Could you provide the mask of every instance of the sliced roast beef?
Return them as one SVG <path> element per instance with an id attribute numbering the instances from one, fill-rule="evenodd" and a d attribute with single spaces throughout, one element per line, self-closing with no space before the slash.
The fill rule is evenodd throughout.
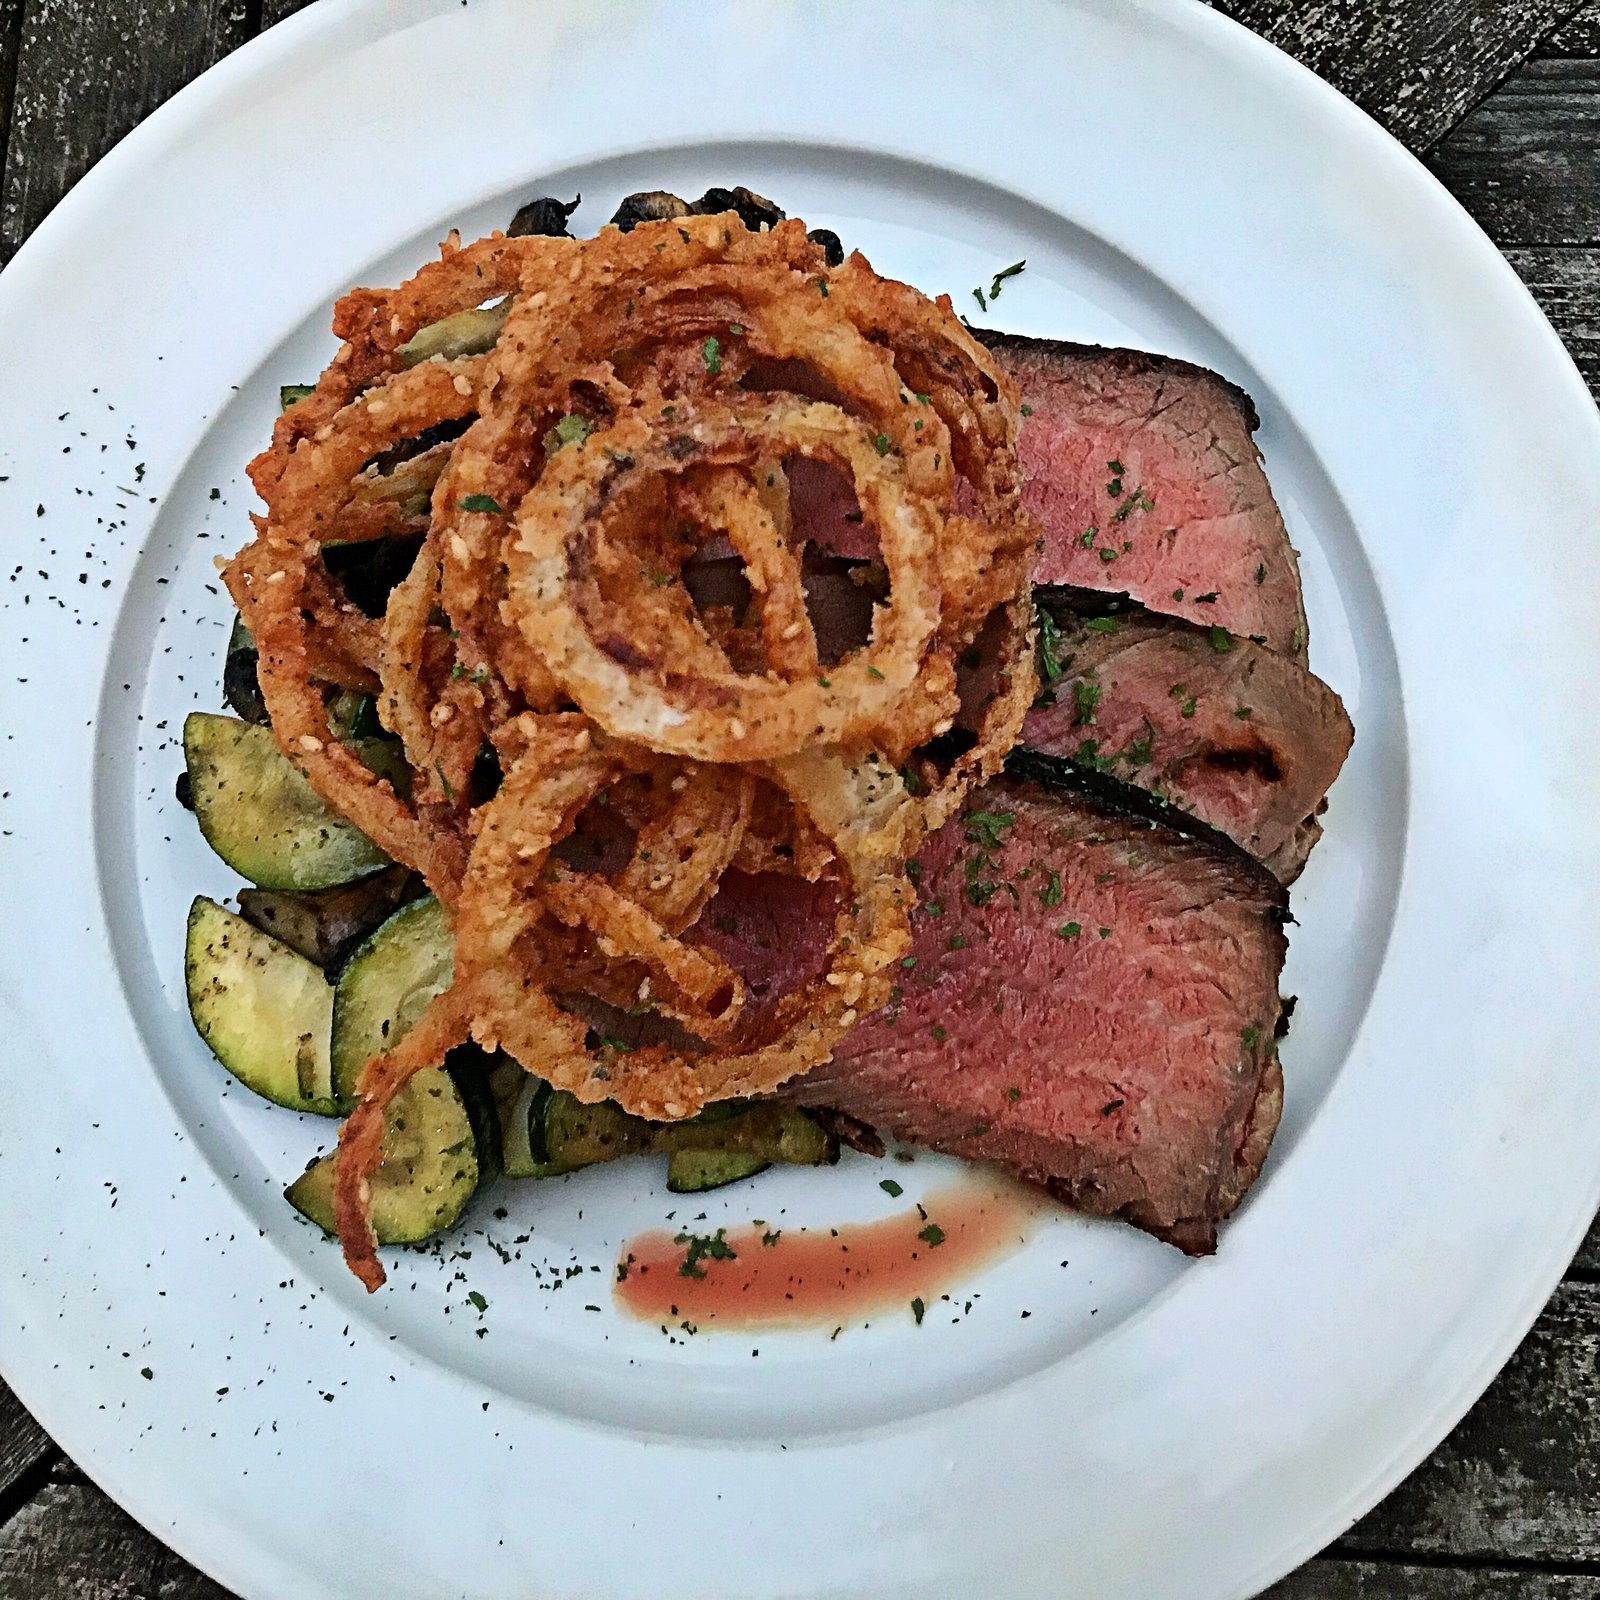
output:
<path id="1" fill-rule="evenodd" d="M 787 1092 L 804 1103 L 829 1107 L 900 1138 L 957 1154 L 997 1161 L 1089 1213 L 1120 1216 L 1197 1254 L 1213 1249 L 1217 1223 L 1232 1211 L 1258 1171 L 1275 1127 L 1282 1088 L 1274 1057 L 1287 899 L 1279 882 L 1220 834 L 1157 806 L 1134 791 L 1051 758 L 1014 757 L 1029 780 L 1008 777 L 972 797 L 961 817 L 929 841 L 922 854 L 915 942 L 894 1002 L 848 1035 L 833 1061 L 795 1082 Z M 762 881 L 746 879 L 711 904 L 729 954 L 737 947 L 744 900 L 763 897 Z"/>
<path id="2" fill-rule="evenodd" d="M 1020 436 L 1025 506 L 1039 524 L 1045 542 L 1034 573 L 1037 582 L 1125 591 L 1152 609 L 1224 628 L 1305 662 L 1306 631 L 1297 562 L 1252 437 L 1260 419 L 1245 393 L 1205 368 L 1162 356 L 983 331 L 980 336 L 1019 385 L 1027 411 Z"/>
<path id="3" fill-rule="evenodd" d="M 1352 727 L 1339 696 L 1304 668 L 1218 626 L 1207 628 L 1154 614 L 1122 597 L 1061 588 L 1036 590 L 1041 619 L 1040 698 L 1023 727 L 1023 747 L 1076 759 L 1164 797 L 1225 833 L 1287 882 L 1294 880 L 1321 831 L 1317 816 L 1352 744 Z"/>

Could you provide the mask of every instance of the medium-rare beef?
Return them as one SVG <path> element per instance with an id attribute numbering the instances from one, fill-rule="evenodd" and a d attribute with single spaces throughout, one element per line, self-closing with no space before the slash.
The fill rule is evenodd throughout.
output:
<path id="1" fill-rule="evenodd" d="M 979 335 L 1018 384 L 1028 411 L 1019 436 L 1025 507 L 1039 524 L 1045 542 L 1035 569 L 1036 582 L 1125 591 L 1152 609 L 1224 628 L 1305 662 L 1306 633 L 1297 562 L 1252 437 L 1260 421 L 1245 393 L 1207 369 L 1167 357 L 985 331 Z"/>
<path id="2" fill-rule="evenodd" d="M 787 1091 L 801 1102 L 834 1108 L 904 1140 L 1001 1163 L 1088 1213 L 1120 1216 L 1197 1254 L 1213 1249 L 1217 1223 L 1232 1211 L 1258 1171 L 1276 1123 L 1282 1085 L 1274 1061 L 1287 898 L 1276 880 L 1223 836 L 1181 816 L 1159 822 L 1139 793 L 1047 757 L 1013 758 L 1030 781 L 1008 776 L 972 797 L 960 817 L 928 842 L 919 859 L 922 902 L 914 917 L 917 936 L 894 1002 L 846 1036 L 833 1061 L 795 1082 Z"/>
<path id="3" fill-rule="evenodd" d="M 1154 614 L 1120 597 L 1066 589 L 1039 589 L 1041 696 L 1022 728 L 1023 747 L 1075 759 L 1153 792 L 1222 831 L 1289 883 L 1297 876 L 1321 830 L 1317 816 L 1352 744 L 1353 728 L 1338 696 L 1305 668 L 1218 627 L 1206 628 Z"/>

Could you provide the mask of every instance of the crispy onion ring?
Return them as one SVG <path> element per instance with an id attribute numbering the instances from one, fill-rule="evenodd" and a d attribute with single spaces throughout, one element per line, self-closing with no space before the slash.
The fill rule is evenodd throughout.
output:
<path id="1" fill-rule="evenodd" d="M 257 640 L 263 692 L 279 742 L 322 796 L 427 879 L 456 922 L 454 981 L 395 1048 L 366 1065 L 360 1103 L 341 1132 L 335 1215 L 349 1263 L 369 1289 L 383 1280 L 367 1213 L 386 1107 L 407 1079 L 471 1036 L 573 1094 L 665 1120 L 689 1116 L 712 1099 L 763 1094 L 827 1058 L 845 1032 L 888 998 L 915 899 L 904 859 L 1006 755 L 1034 692 L 1027 561 L 1035 534 L 1020 510 L 1015 391 L 943 302 L 878 278 L 858 255 L 833 272 L 796 221 L 753 234 L 731 212 L 573 239 L 448 240 L 439 259 L 395 290 L 352 290 L 335 308 L 341 348 L 311 394 L 287 410 L 250 472 L 267 508 L 226 578 Z M 748 1004 L 743 976 L 696 933 L 698 920 L 729 869 L 788 873 L 835 887 L 836 909 L 823 970 L 774 1001 Z M 885 580 L 866 641 L 821 665 L 783 462 L 820 461 L 847 480 L 881 550 Z M 351 603 L 322 557 L 329 544 L 421 536 L 419 552 L 376 620 Z M 411 782 L 397 791 L 330 734 L 327 684 L 378 691 L 380 721 L 400 741 Z M 582 1015 L 584 998 L 661 1014 L 670 1039 L 622 1052 L 597 1039 Z M 750 601 L 699 610 L 684 574 L 703 546 L 725 539 Z M 951 732 L 964 697 L 971 743 L 937 763 L 923 747 Z M 967 662 L 977 653 L 987 687 L 978 702 Z M 803 372 L 802 395 L 771 376 Z"/>
<path id="2" fill-rule="evenodd" d="M 848 742 L 887 717 L 911 687 L 939 618 L 937 511 L 910 491 L 898 462 L 877 448 L 867 427 L 832 406 L 785 397 L 753 397 L 678 404 L 670 418 L 631 416 L 560 455 L 519 509 L 516 538 L 507 551 L 507 611 L 578 706 L 612 734 L 697 760 L 771 760 L 813 745 Z M 878 529 L 892 587 L 888 605 L 877 610 L 870 643 L 821 675 L 816 669 L 814 636 L 803 676 L 754 675 L 699 665 L 712 641 L 690 619 L 664 619 L 661 637 L 646 641 L 621 635 L 595 581 L 615 508 L 625 506 L 633 480 L 679 476 L 689 467 L 719 466 L 793 453 L 828 460 L 848 472 L 867 520 Z M 774 618 L 780 635 L 800 636 L 804 597 L 793 548 L 778 543 L 772 518 L 752 489 L 743 496 L 723 490 L 715 499 L 716 521 L 748 559 L 768 600 L 784 599 Z M 635 612 L 649 601 L 634 558 L 635 579 L 622 591 L 626 609 Z"/>

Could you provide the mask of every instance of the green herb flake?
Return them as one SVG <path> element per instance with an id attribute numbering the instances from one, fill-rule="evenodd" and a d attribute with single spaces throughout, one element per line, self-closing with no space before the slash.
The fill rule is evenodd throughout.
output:
<path id="1" fill-rule="evenodd" d="M 963 819 L 967 841 L 991 850 L 1001 848 L 1003 831 L 1014 825 L 1016 818 L 1013 812 L 976 811 L 967 813 Z"/>
<path id="2" fill-rule="evenodd" d="M 467 1299 L 481 1314 L 487 1311 L 487 1300 L 479 1291 L 473 1290 L 467 1294 Z"/>
<path id="3" fill-rule="evenodd" d="M 1025 417 L 1033 415 L 1033 408 L 1030 404 L 1023 402 L 1020 407 L 1021 415 Z"/>
<path id="4" fill-rule="evenodd" d="M 705 1259 L 737 1260 L 737 1253 L 725 1238 L 725 1228 L 718 1228 L 713 1236 L 683 1232 L 676 1235 L 673 1242 L 687 1246 L 684 1259 L 678 1267 L 679 1276 L 703 1278 L 707 1275 L 700 1263 Z"/>
<path id="5" fill-rule="evenodd" d="M 1236 719 L 1241 721 L 1248 720 L 1253 716 L 1252 708 L 1247 706 L 1240 706 L 1235 709 L 1234 715 Z"/>
<path id="6" fill-rule="evenodd" d="M 876 681 L 884 681 L 884 675 L 875 665 L 868 664 L 866 668 L 866 672 L 868 676 Z"/>
<path id="7" fill-rule="evenodd" d="M 937 1042 L 943 1042 L 948 1036 L 947 1030 L 941 1025 L 935 1023 L 930 1030 L 932 1038 Z"/>
<path id="8" fill-rule="evenodd" d="M 504 510 L 497 500 L 491 496 L 483 494 L 471 494 L 460 499 L 457 503 L 459 508 L 474 513 L 486 513 L 504 515 Z"/>
<path id="9" fill-rule="evenodd" d="M 714 375 L 720 372 L 721 365 L 720 342 L 713 336 L 708 336 L 704 342 L 702 349 L 704 364 L 707 372 Z"/>
<path id="10" fill-rule="evenodd" d="M 900 1198 L 904 1192 L 903 1187 L 894 1179 L 885 1179 L 879 1181 L 879 1187 L 892 1198 Z"/>
<path id="11" fill-rule="evenodd" d="M 910 1305 L 915 1321 L 918 1326 L 922 1324 L 926 1310 L 925 1303 L 919 1296 L 911 1300 Z"/>
<path id="12" fill-rule="evenodd" d="M 1103 940 L 1109 938 L 1112 932 L 1112 928 L 1105 926 L 1101 926 L 1097 929 L 1098 937 Z"/>
<path id="13" fill-rule="evenodd" d="M 1022 1094 L 1021 1088 L 1016 1086 L 1010 1086 L 1006 1092 L 1008 1100 L 1015 1102 L 1020 1101 Z"/>
<path id="14" fill-rule="evenodd" d="M 989 297 L 990 301 L 997 299 L 1001 293 L 1003 283 L 1007 280 L 1020 274 L 1025 270 L 1026 260 L 1020 260 L 996 273 L 993 278 L 989 291 Z"/>
<path id="15" fill-rule="evenodd" d="M 929 1222 L 926 1227 L 919 1231 L 918 1237 L 926 1241 L 930 1247 L 936 1247 L 942 1244 L 945 1238 L 945 1232 L 937 1223 Z"/>
<path id="16" fill-rule="evenodd" d="M 1058 937 L 1065 939 L 1077 939 L 1081 933 L 1081 925 L 1074 920 L 1061 926 L 1057 931 Z"/>
<path id="17" fill-rule="evenodd" d="M 1208 638 L 1211 648 L 1218 653 L 1227 653 L 1233 649 L 1233 639 L 1227 629 L 1219 625 L 1212 625 L 1208 631 Z"/>
<path id="18" fill-rule="evenodd" d="M 1119 622 L 1115 616 L 1103 616 L 1089 619 L 1085 624 L 1086 629 L 1114 636 L 1119 630 Z"/>
<path id="19" fill-rule="evenodd" d="M 1098 526 L 1091 525 L 1083 531 L 1079 538 L 1080 547 L 1086 549 L 1092 548 L 1098 535 Z"/>
<path id="20" fill-rule="evenodd" d="M 1053 907 L 1062 902 L 1063 894 L 1059 870 L 1047 868 L 1047 880 L 1043 888 L 1037 891 L 1037 897 L 1041 903 L 1047 907 Z"/>
<path id="21" fill-rule="evenodd" d="M 900 966 L 907 971 L 916 967 L 918 958 L 913 955 L 908 955 L 900 960 Z"/>
<path id="22" fill-rule="evenodd" d="M 981 287 L 975 287 L 972 291 L 973 296 L 978 304 L 980 311 L 987 312 L 988 306 L 984 293 Z"/>
<path id="23" fill-rule="evenodd" d="M 1186 719 L 1192 718 L 1195 714 L 1197 703 L 1195 697 L 1189 696 L 1182 704 L 1180 708 L 1180 715 Z"/>
<path id="24" fill-rule="evenodd" d="M 890 451 L 892 442 L 887 435 L 880 433 L 875 436 L 873 443 L 877 452 L 881 456 L 886 456 Z"/>
<path id="25" fill-rule="evenodd" d="M 1246 1048 L 1253 1049 L 1259 1040 L 1260 1031 L 1257 1025 L 1251 1023 L 1241 1030 L 1240 1038 Z"/>
<path id="26" fill-rule="evenodd" d="M 1073 687 L 1075 712 L 1074 725 L 1091 724 L 1096 720 L 1096 713 L 1100 703 L 1102 690 L 1098 683 L 1086 677 L 1075 680 Z"/>
<path id="27" fill-rule="evenodd" d="M 1100 1114 L 1103 1118 L 1122 1108 L 1125 1103 L 1124 1098 L 1115 1098 L 1105 1103 L 1100 1110 Z"/>
<path id="28" fill-rule="evenodd" d="M 1053 616 L 1036 602 L 1035 607 L 1038 648 L 1038 661 L 1040 674 L 1045 684 L 1053 684 L 1060 678 L 1065 668 L 1061 653 L 1061 632 Z"/>

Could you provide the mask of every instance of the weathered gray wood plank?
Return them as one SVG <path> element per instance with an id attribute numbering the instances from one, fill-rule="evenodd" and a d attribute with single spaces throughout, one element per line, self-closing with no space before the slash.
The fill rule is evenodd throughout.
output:
<path id="1" fill-rule="evenodd" d="M 1569 1283 L 1560 1288 L 1527 1340 L 1478 1405 L 1426 1463 L 1339 1542 L 1342 1550 L 1358 1553 L 1413 1554 L 1562 1563 L 1600 1563 L 1600 1285 Z"/>
<path id="2" fill-rule="evenodd" d="M 1509 1568 L 1439 1567 L 1320 1559 L 1310 1563 L 1265 1593 L 1260 1600 L 1600 1600 L 1600 1577 L 1545 1575 Z"/>
<path id="3" fill-rule="evenodd" d="M 0 171 L 3 169 L 15 87 L 17 54 L 21 34 L 24 0 L 0 0 Z"/>
<path id="4" fill-rule="evenodd" d="M 0 1499 L 19 1480 L 57 1452 L 51 1440 L 6 1385 L 0 1382 Z"/>
<path id="5" fill-rule="evenodd" d="M 245 41 L 251 31 L 247 0 L 92 0 L 30 0 L 24 15 L 16 67 L 16 88 L 0 208 L 0 260 L 7 259 L 77 178 L 143 117 L 217 59 Z"/>
<path id="6" fill-rule="evenodd" d="M 313 3 L 315 0 L 263 0 L 261 23 L 262 28 L 269 27 Z"/>
<path id="7" fill-rule="evenodd" d="M 1580 0 L 1454 0 L 1450 3 L 1376 3 L 1372 0 L 1212 0 L 1220 8 L 1299 59 L 1343 91 L 1414 149 L 1427 150 L 1546 36 L 1551 29 L 1579 8 Z"/>
<path id="8" fill-rule="evenodd" d="M 89 1484 L 51 1483 L 0 1531 L 0 1593 L 7 1600 L 233 1600 L 229 1593 L 184 1563 Z"/>
<path id="9" fill-rule="evenodd" d="M 1596 395 L 1600 398 L 1600 251 L 1564 248 L 1513 248 L 1507 252 L 1508 259 L 1537 299 Z M 1574 1264 L 1582 1270 L 1600 1270 L 1600 1224 L 1596 1224 Z"/>
<path id="10" fill-rule="evenodd" d="M 1434 171 L 1503 249 L 1512 246 L 1594 245 L 1600 242 L 1600 58 L 1540 58 L 1527 63 L 1434 148 L 1429 161 Z"/>
<path id="11" fill-rule="evenodd" d="M 1552 56 L 1600 56 L 1600 0 L 1590 0 L 1571 18 L 1555 30 L 1539 47 L 1538 54 Z"/>

